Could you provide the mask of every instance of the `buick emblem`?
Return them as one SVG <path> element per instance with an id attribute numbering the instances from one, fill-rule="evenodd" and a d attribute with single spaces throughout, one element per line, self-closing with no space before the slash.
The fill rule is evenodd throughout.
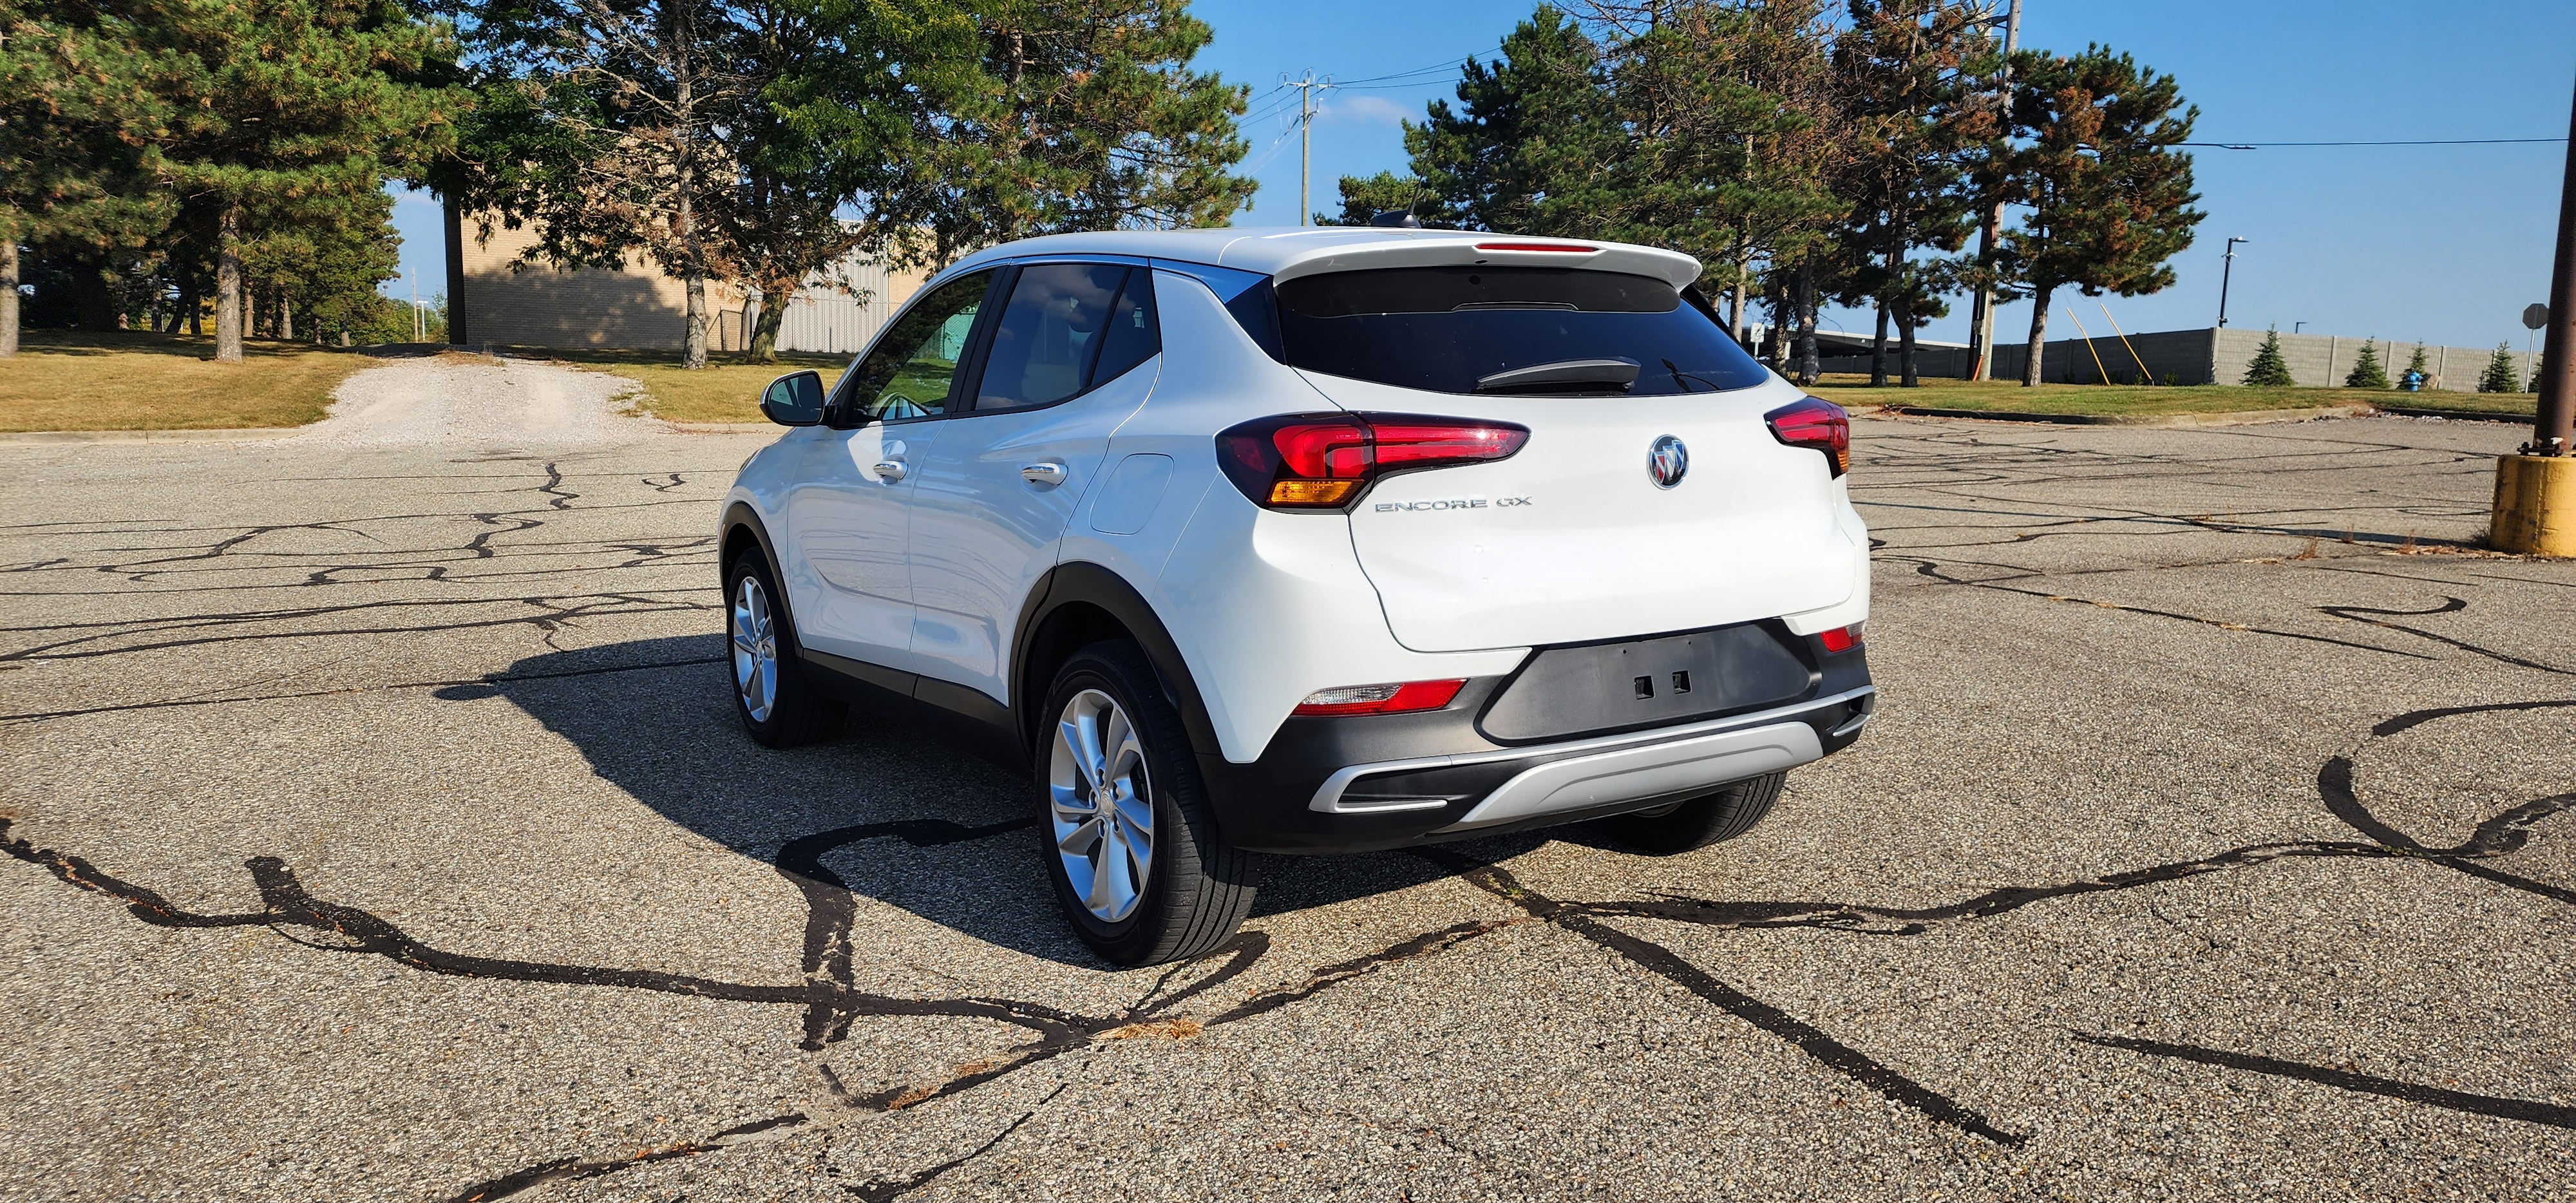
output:
<path id="1" fill-rule="evenodd" d="M 1688 454 L 1685 444 L 1675 436 L 1667 434 L 1657 439 L 1650 449 L 1648 468 L 1650 477 L 1659 488 L 1671 489 L 1681 482 L 1688 470 Z"/>

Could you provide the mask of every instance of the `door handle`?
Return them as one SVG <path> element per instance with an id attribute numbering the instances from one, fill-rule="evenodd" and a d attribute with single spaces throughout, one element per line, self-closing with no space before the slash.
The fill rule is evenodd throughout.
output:
<path id="1" fill-rule="evenodd" d="M 898 482 L 904 479 L 908 473 L 908 469 L 904 461 L 898 458 L 889 458 L 876 463 L 873 468 L 880 478 L 889 482 Z"/>
<path id="2" fill-rule="evenodd" d="M 1060 462 L 1047 461 L 1027 465 L 1020 468 L 1020 475 L 1027 482 L 1044 487 L 1052 487 L 1062 484 L 1067 476 L 1066 466 Z"/>

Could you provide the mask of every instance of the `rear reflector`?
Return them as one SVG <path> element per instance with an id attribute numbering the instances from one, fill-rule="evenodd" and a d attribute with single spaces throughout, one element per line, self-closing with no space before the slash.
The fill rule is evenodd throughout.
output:
<path id="1" fill-rule="evenodd" d="M 1475 243 L 1475 250 L 1482 252 L 1537 252 L 1591 254 L 1600 248 L 1584 245 L 1522 242 Z"/>
<path id="2" fill-rule="evenodd" d="M 1819 633 L 1819 639 L 1828 654 L 1842 654 L 1860 643 L 1864 624 L 1856 623 L 1844 628 L 1830 629 Z"/>
<path id="3" fill-rule="evenodd" d="M 1405 712 L 1438 709 L 1453 700 L 1465 683 L 1462 679 L 1331 688 L 1312 693 L 1292 711 L 1296 716 L 1343 716 Z"/>
<path id="4" fill-rule="evenodd" d="M 1256 504 L 1275 509 L 1342 509 L 1378 477 L 1399 472 L 1507 459 L 1527 441 L 1529 430 L 1514 424 L 1396 414 L 1333 413 L 1284 416 L 1245 422 L 1216 436 L 1219 465 L 1242 493 Z"/>
<path id="5" fill-rule="evenodd" d="M 1830 402 L 1811 396 L 1765 414 L 1765 420 L 1777 439 L 1786 445 L 1812 448 L 1825 454 L 1830 464 L 1830 476 L 1838 477 L 1848 472 L 1850 439 L 1848 414 L 1842 408 Z"/>

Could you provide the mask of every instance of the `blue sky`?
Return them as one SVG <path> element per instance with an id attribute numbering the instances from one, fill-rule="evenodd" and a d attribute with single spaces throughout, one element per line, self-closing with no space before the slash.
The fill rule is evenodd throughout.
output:
<path id="1" fill-rule="evenodd" d="M 2130 332 L 2208 326 L 2216 315 L 2223 239 L 2243 235 L 2229 300 L 2230 325 L 2450 343 L 2522 347 L 2521 309 L 2545 298 L 2564 144 L 2514 146 L 2293 148 L 2197 152 L 2204 221 L 2196 244 L 2174 260 L 2178 284 L 2152 297 L 2106 299 L 2120 326 Z M 2202 113 L 2198 140 L 2231 142 L 2556 137 L 2567 132 L 2576 63 L 2576 5 L 2562 0 L 2473 0 L 2465 3 L 2161 0 L 2155 4 L 2025 0 L 2023 46 L 2070 51 L 2101 42 L 2175 77 Z M 1400 123 L 1453 89 L 1457 62 L 1490 51 L 1531 8 L 1518 3 L 1199 0 L 1192 8 L 1217 34 L 1197 65 L 1253 87 L 1247 166 L 1262 188 L 1238 224 L 1295 224 L 1299 166 L 1293 95 L 1276 87 L 1284 73 L 1372 83 L 1325 93 L 1314 129 L 1313 208 L 1336 208 L 1338 176 L 1404 168 Z M 425 196 L 401 198 L 395 218 L 427 292 L 442 286 L 442 237 L 437 206 Z M 2000 311 L 1999 338 L 2022 337 L 2030 316 L 2026 303 Z M 1926 336 L 1964 340 L 1963 298 Z M 2070 297 L 2084 325 L 2104 334 L 2095 301 Z M 1867 314 L 1827 314 L 1827 324 L 1862 330 Z M 2073 335 L 2060 306 L 2050 334 Z"/>

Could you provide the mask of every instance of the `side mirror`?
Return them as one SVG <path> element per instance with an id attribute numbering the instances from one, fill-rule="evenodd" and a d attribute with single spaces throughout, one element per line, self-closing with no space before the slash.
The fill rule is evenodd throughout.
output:
<path id="1" fill-rule="evenodd" d="M 825 403 L 824 391 L 818 373 L 810 369 L 781 376 L 770 383 L 761 396 L 759 407 L 764 416 L 778 424 L 791 427 L 816 425 L 821 419 Z"/>

